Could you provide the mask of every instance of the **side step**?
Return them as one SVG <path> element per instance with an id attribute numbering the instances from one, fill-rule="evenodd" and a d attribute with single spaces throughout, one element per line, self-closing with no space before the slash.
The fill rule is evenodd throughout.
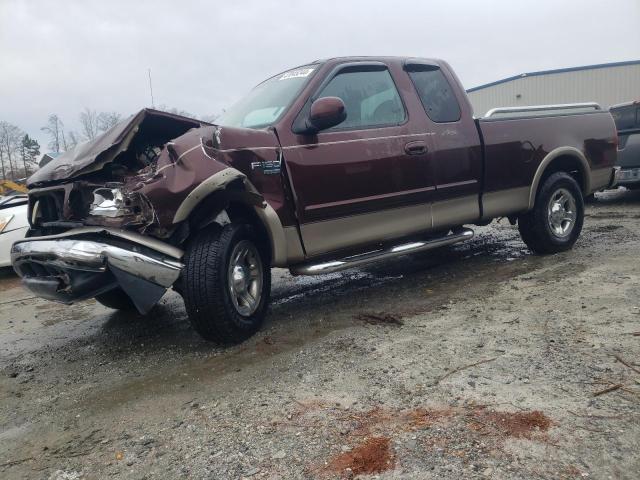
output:
<path id="1" fill-rule="evenodd" d="M 399 245 L 348 257 L 341 259 L 312 264 L 301 264 L 290 267 L 290 270 L 293 275 L 317 275 L 335 272 L 364 265 L 386 259 L 402 255 L 424 251 L 472 239 L 474 235 L 473 230 L 466 228 L 462 228 L 448 235 L 438 238 L 422 241 L 418 241 Z"/>

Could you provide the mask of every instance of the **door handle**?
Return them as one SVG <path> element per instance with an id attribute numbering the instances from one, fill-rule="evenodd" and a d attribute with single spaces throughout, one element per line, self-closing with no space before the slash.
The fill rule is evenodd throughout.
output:
<path id="1" fill-rule="evenodd" d="M 405 152 L 409 155 L 423 155 L 427 153 L 428 149 L 424 141 L 414 141 L 406 144 L 404 148 Z"/>

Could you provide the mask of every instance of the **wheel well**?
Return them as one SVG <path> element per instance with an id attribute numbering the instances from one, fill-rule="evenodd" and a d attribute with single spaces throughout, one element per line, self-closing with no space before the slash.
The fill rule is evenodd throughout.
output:
<path id="1" fill-rule="evenodd" d="M 244 203 L 234 202 L 230 202 L 226 210 L 227 214 L 232 222 L 246 222 L 253 226 L 259 239 L 260 243 L 259 247 L 263 247 L 265 255 L 267 255 L 270 262 L 271 260 L 272 244 L 267 229 L 253 207 Z"/>
<path id="2" fill-rule="evenodd" d="M 227 219 L 219 215 L 224 211 L 229 221 L 247 223 L 253 226 L 266 255 L 271 261 L 272 249 L 271 241 L 266 227 L 256 212 L 255 208 L 250 204 L 237 197 L 234 193 L 227 190 L 223 190 L 211 194 L 202 200 L 190 214 L 184 224 L 183 242 L 185 246 L 200 231 L 205 228 L 211 227 L 216 224 L 222 226 Z"/>
<path id="3" fill-rule="evenodd" d="M 571 155 L 560 155 L 551 161 L 551 162 L 545 169 L 540 179 L 540 181 L 537 187 L 536 196 L 540 190 L 545 180 L 551 175 L 558 172 L 565 172 L 571 175 L 575 179 L 584 194 L 586 191 L 586 181 L 582 163 L 579 159 Z"/>

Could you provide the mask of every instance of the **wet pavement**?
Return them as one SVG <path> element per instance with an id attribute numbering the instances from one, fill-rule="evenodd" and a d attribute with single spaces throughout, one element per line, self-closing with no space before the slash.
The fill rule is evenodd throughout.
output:
<path id="1" fill-rule="evenodd" d="M 339 478 L 359 473 L 391 478 L 635 478 L 640 468 L 640 343 L 640 244 L 640 193 L 621 190 L 600 195 L 587 208 L 584 231 L 573 251 L 551 256 L 532 256 L 507 220 L 476 229 L 476 238 L 463 244 L 383 262 L 367 268 L 314 277 L 293 277 L 283 270 L 274 270 L 271 310 L 262 332 L 239 346 L 224 348 L 204 342 L 189 326 L 181 297 L 171 292 L 145 317 L 115 312 L 90 301 L 67 307 L 34 298 L 10 271 L 0 272 L 0 478 Z M 375 454 L 388 462 L 357 470 L 367 458 L 345 459 L 372 438 L 389 451 Z"/>

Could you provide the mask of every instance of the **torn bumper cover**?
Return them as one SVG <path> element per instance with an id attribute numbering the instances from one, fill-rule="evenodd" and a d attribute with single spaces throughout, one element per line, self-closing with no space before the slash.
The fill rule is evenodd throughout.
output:
<path id="1" fill-rule="evenodd" d="M 89 228 L 73 230 L 58 236 L 28 238 L 15 243 L 12 248 L 11 255 L 14 268 L 28 288 L 38 296 L 67 304 L 93 297 L 119 287 L 129 296 L 138 310 L 142 313 L 149 311 L 180 276 L 183 266 L 180 260 L 182 256 L 181 250 L 158 241 L 150 241 L 139 235 L 105 229 L 101 231 Z"/>

